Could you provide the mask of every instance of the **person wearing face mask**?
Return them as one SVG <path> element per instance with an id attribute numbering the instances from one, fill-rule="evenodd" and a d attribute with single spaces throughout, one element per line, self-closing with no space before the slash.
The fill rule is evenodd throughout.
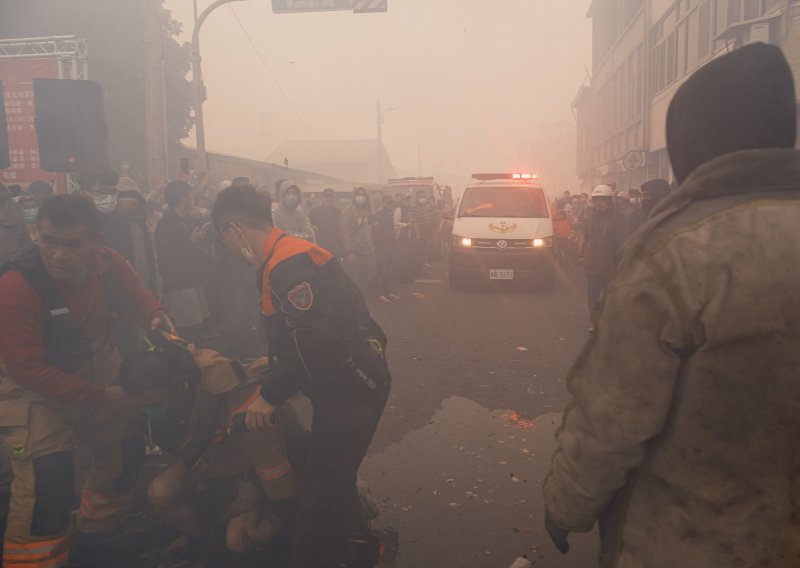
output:
<path id="1" fill-rule="evenodd" d="M 590 317 L 593 316 L 595 308 L 610 280 L 617 252 L 627 237 L 627 220 L 614 209 L 612 188 L 606 185 L 598 185 L 592 191 L 592 209 L 587 217 L 585 225 L 584 238 L 581 249 L 587 284 L 587 293 Z"/>
<path id="2" fill-rule="evenodd" d="M 97 168 L 80 172 L 77 177 L 77 182 L 82 192 L 92 200 L 100 213 L 103 215 L 110 215 L 116 209 L 117 203 L 117 186 L 119 179 L 118 174 L 109 168 Z M 108 226 L 108 221 L 103 223 Z M 107 221 L 108 217 L 103 220 Z"/>
<path id="3" fill-rule="evenodd" d="M 36 222 L 40 205 L 39 201 L 32 197 L 24 194 L 17 198 L 17 203 L 22 211 L 29 237 L 32 242 L 38 242 L 38 230 Z"/>
<path id="4" fill-rule="evenodd" d="M 311 242 L 317 242 L 312 224 L 309 218 L 300 207 L 302 199 L 302 193 L 299 186 L 288 180 L 281 180 L 278 184 L 277 190 L 279 205 L 273 212 L 273 224 L 293 236 L 305 239 Z"/>
<path id="5" fill-rule="evenodd" d="M 352 201 L 344 210 L 342 214 L 341 231 L 342 249 L 347 269 L 361 291 L 366 294 L 376 271 L 375 247 L 372 232 L 372 214 L 369 203 L 368 194 L 364 188 L 356 188 L 353 193 Z"/>
<path id="6" fill-rule="evenodd" d="M 210 314 L 204 288 L 207 272 L 206 267 L 210 265 L 211 259 L 198 245 L 206 236 L 209 229 L 208 225 L 192 228 L 191 215 L 194 208 L 193 188 L 183 181 L 171 181 L 165 189 L 165 197 L 168 207 L 156 229 L 155 236 L 155 246 L 159 269 L 162 277 L 163 297 L 172 314 L 180 336 L 193 342 L 197 341 L 202 334 L 204 323 Z"/>
<path id="7" fill-rule="evenodd" d="M 336 192 L 331 188 L 326 188 L 322 194 L 321 204 L 313 208 L 310 212 L 309 216 L 317 236 L 317 243 L 327 250 L 338 256 L 340 252 L 341 242 L 341 212 L 336 206 Z"/>
<path id="8" fill-rule="evenodd" d="M 262 293 L 261 308 L 269 342 L 269 357 L 262 362 L 261 395 L 246 410 L 248 431 L 271 427 L 272 417 L 280 405 L 301 391 L 313 401 L 312 427 L 299 488 L 292 558 L 294 568 L 373 568 L 381 548 L 361 516 L 356 481 L 357 471 L 368 449 L 389 394 L 391 376 L 386 359 L 386 336 L 371 316 L 363 295 L 332 253 L 305 240 L 290 236 L 272 224 L 269 195 L 250 187 L 232 187 L 219 194 L 212 217 L 227 250 L 252 266 L 259 266 L 259 287 Z"/>
<path id="9" fill-rule="evenodd" d="M 313 401 L 312 427 L 299 488 L 292 558 L 294 568 L 373 568 L 381 548 L 361 516 L 356 482 L 357 472 L 371 442 L 387 400 L 391 379 L 385 352 L 387 340 L 379 325 L 372 319 L 362 293 L 330 252 L 305 240 L 292 237 L 272 225 L 269 196 L 251 187 L 231 187 L 219 194 L 212 217 L 225 247 L 250 265 L 259 266 L 259 287 L 262 293 L 261 306 L 269 343 L 269 357 L 262 362 L 261 395 L 245 411 L 248 430 L 270 428 L 272 416 L 288 399 L 301 391 Z"/>
<path id="10" fill-rule="evenodd" d="M 390 193 L 382 196 L 382 205 L 375 211 L 373 226 L 373 237 L 376 253 L 376 269 L 373 284 L 373 293 L 377 295 L 379 302 L 386 303 L 401 298 L 392 292 L 389 286 L 389 272 L 394 262 L 396 243 L 393 218 L 394 217 L 395 203 Z"/>
<path id="11" fill-rule="evenodd" d="M 147 215 L 146 202 L 137 185 L 131 178 L 124 177 L 119 180 L 117 188 L 117 206 L 110 221 L 114 224 L 106 223 L 105 233 L 108 244 L 128 260 L 151 291 L 158 292 L 158 277 L 154 246 L 152 234 L 148 228 L 146 220 Z"/>
<path id="12" fill-rule="evenodd" d="M 428 251 L 431 233 L 435 218 L 435 212 L 432 205 L 429 201 L 428 193 L 424 190 L 419 190 L 415 197 L 415 202 L 412 206 L 409 214 L 412 243 L 412 259 L 414 273 L 416 276 L 423 275 L 430 266 L 427 262 Z"/>
<path id="13" fill-rule="evenodd" d="M 398 193 L 396 196 L 396 206 L 393 213 L 393 220 L 396 242 L 396 252 L 394 261 L 393 274 L 394 278 L 399 282 L 409 284 L 414 282 L 414 278 L 413 274 L 414 270 L 413 264 L 412 245 L 414 241 L 412 238 L 412 230 L 410 224 L 410 199 L 407 193 Z"/>

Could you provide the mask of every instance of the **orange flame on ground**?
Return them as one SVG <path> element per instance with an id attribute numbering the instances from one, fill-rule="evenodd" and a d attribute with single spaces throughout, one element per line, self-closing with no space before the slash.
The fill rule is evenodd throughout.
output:
<path id="1" fill-rule="evenodd" d="M 509 426 L 516 428 L 520 430 L 529 430 L 536 427 L 536 423 L 534 421 L 522 418 L 520 416 L 517 412 L 513 411 L 509 411 L 503 414 L 503 419 L 507 422 Z"/>

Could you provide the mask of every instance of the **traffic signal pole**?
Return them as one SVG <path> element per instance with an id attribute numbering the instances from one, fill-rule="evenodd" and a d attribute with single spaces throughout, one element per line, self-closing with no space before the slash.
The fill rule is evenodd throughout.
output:
<path id="1" fill-rule="evenodd" d="M 200 47 L 199 37 L 202 26 L 209 15 L 217 8 L 223 5 L 243 0 L 217 0 L 205 9 L 196 20 L 192 37 L 192 59 L 195 123 L 197 162 L 195 169 L 204 172 L 208 170 L 208 164 L 205 140 L 205 133 L 203 109 L 203 104 L 206 99 L 206 93 L 202 77 Z"/>

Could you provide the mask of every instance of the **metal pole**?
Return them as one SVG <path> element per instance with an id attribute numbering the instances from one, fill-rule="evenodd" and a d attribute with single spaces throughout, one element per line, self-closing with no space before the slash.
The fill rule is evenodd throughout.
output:
<path id="1" fill-rule="evenodd" d="M 195 24 L 192 39 L 192 58 L 193 80 L 195 107 L 195 124 L 197 155 L 197 161 L 196 168 L 200 171 L 205 172 L 208 166 L 205 142 L 205 134 L 203 110 L 203 103 L 205 99 L 205 89 L 202 79 L 199 37 L 202 26 L 208 16 L 217 8 L 223 5 L 244 0 L 216 0 L 201 13 Z"/>
<path id="2" fill-rule="evenodd" d="M 383 117 L 381 107 L 381 101 L 377 99 L 377 163 L 378 183 L 384 183 L 384 176 L 382 154 L 382 129 Z"/>

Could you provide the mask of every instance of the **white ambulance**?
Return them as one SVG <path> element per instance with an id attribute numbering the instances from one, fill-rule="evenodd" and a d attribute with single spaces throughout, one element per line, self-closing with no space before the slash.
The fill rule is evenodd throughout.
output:
<path id="1" fill-rule="evenodd" d="M 448 259 L 450 288 L 460 288 L 470 281 L 524 281 L 545 289 L 553 288 L 555 272 L 555 258 L 553 250 L 553 225 L 549 202 L 535 174 L 523 173 L 473 174 L 475 182 L 465 188 L 456 210 L 453 225 L 453 240 Z"/>

